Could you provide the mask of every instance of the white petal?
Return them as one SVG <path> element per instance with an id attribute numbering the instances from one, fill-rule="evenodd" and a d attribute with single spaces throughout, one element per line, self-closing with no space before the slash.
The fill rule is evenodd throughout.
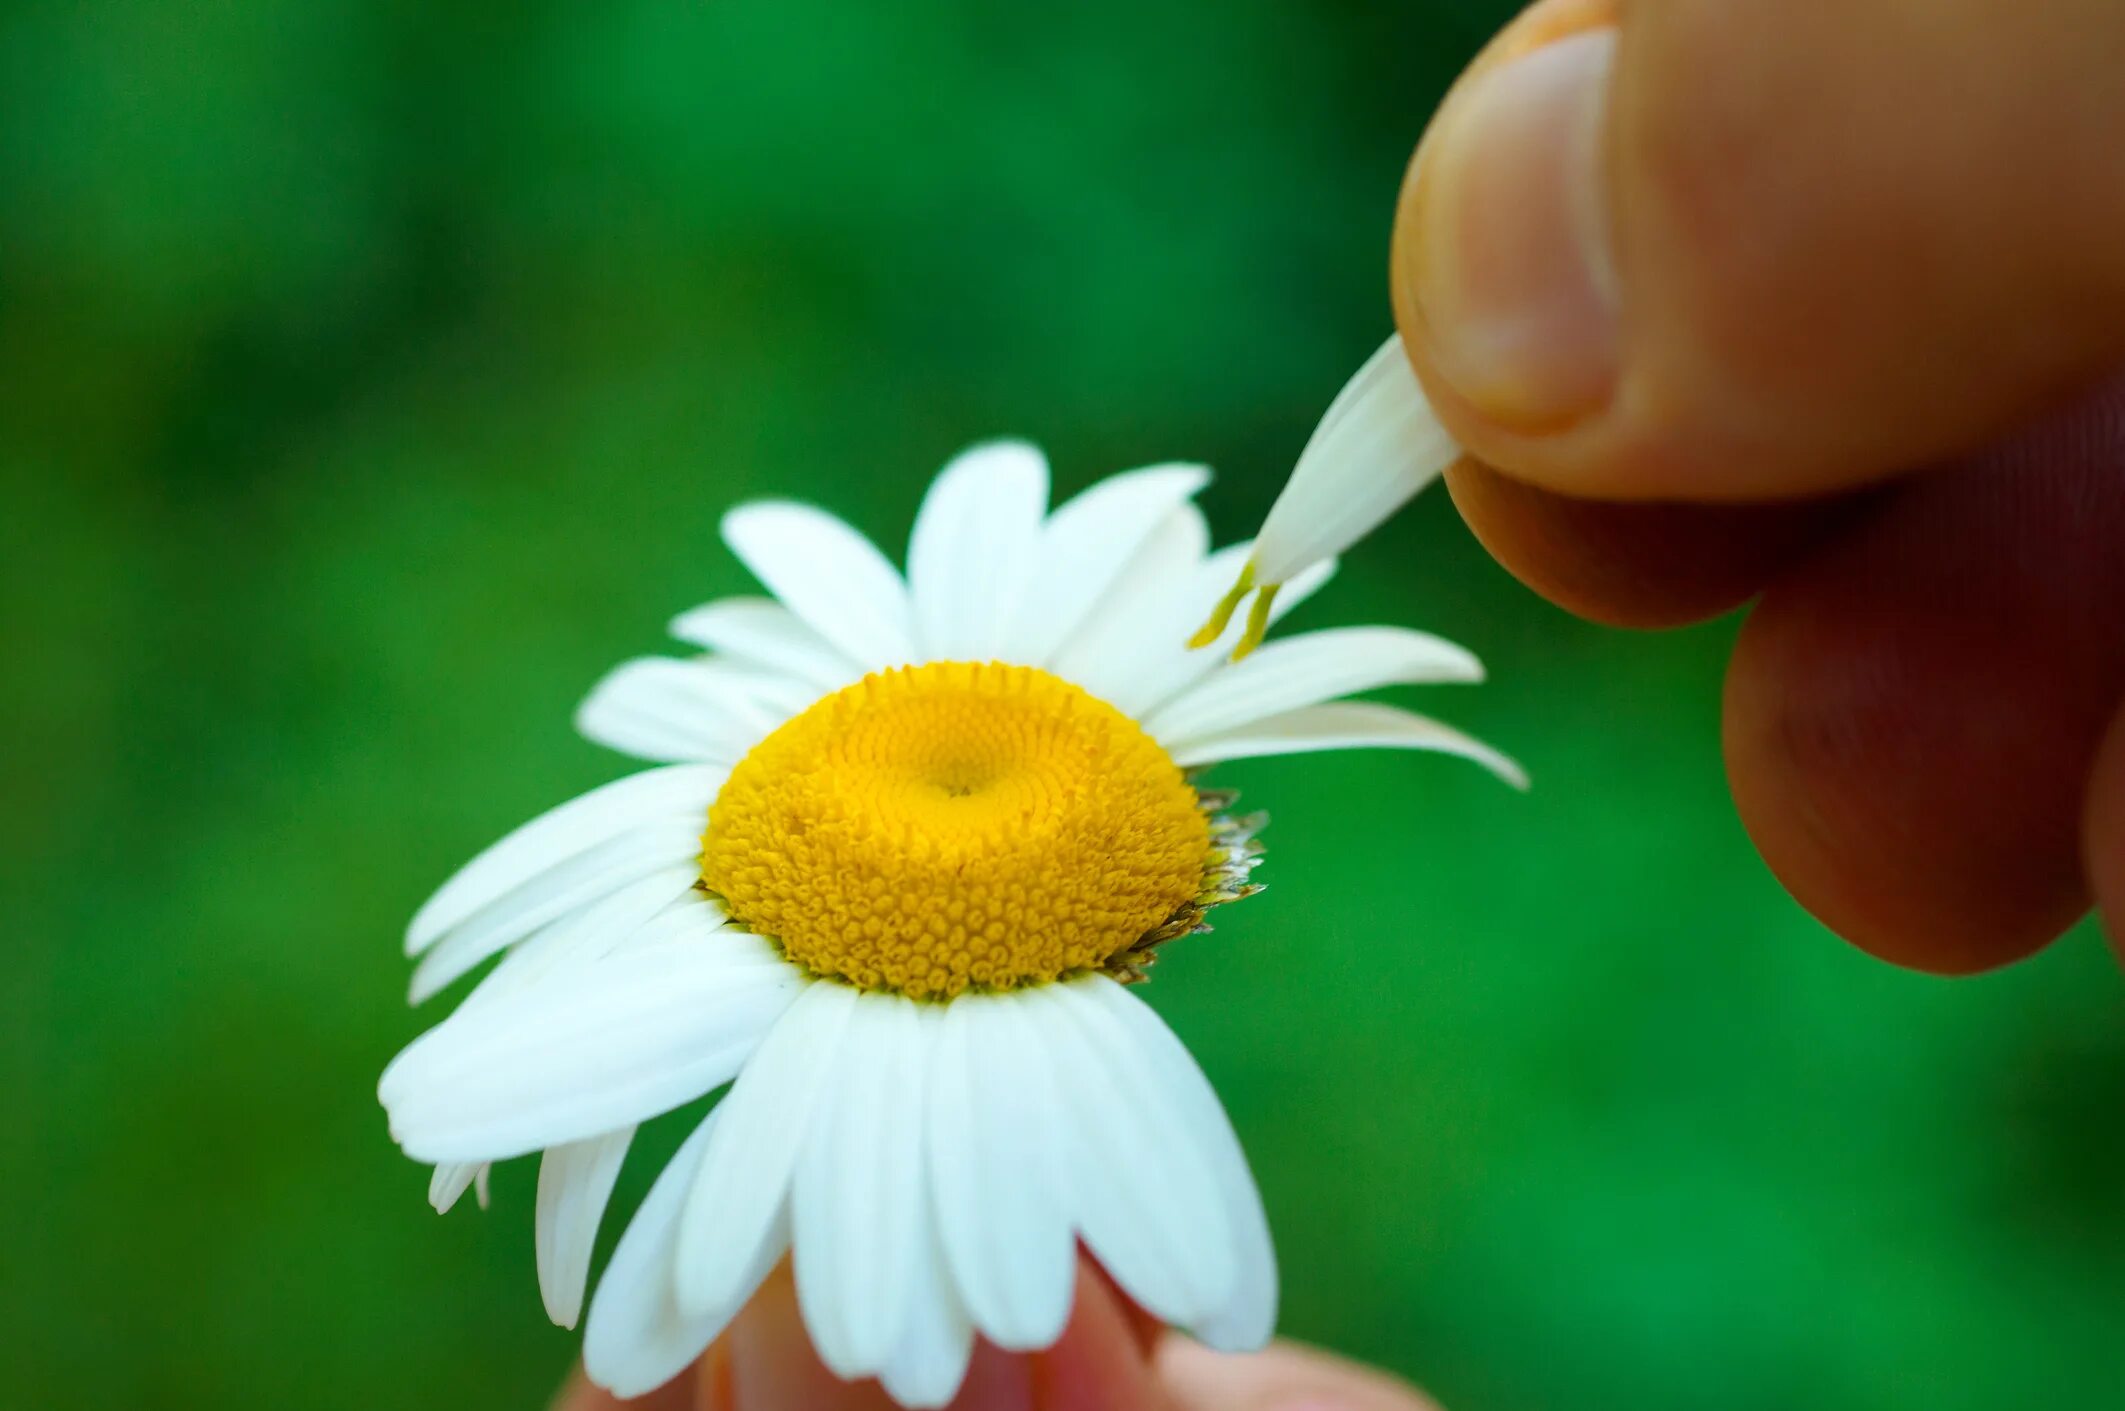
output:
<path id="1" fill-rule="evenodd" d="M 728 916 L 722 902 L 695 889 L 691 889 L 650 920 L 630 940 L 628 944 L 644 946 L 682 939 L 697 940 L 711 936 L 728 925 Z"/>
<path id="2" fill-rule="evenodd" d="M 427 1161 L 500 1159 L 603 1133 L 675 1107 L 729 1080 L 805 982 L 765 941 L 732 934 L 705 946 L 682 943 L 625 951 L 591 965 L 568 968 L 537 985 L 461 1011 L 414 1042 L 387 1067 L 378 1088 L 395 1135 L 408 1154 Z"/>
<path id="3" fill-rule="evenodd" d="M 1223 1307 L 1233 1294 L 1238 1273 L 1233 1223 L 1226 1212 L 1216 1177 L 1161 1075 L 1147 1070 L 1135 1036 L 1084 989 L 1104 976 L 1027 991 L 1026 1000 L 1042 1009 L 1040 1029 L 1062 1077 L 1057 1085 L 1071 1116 L 1062 1158 L 1069 1180 L 1073 1221 L 1096 1260 L 1138 1304 L 1164 1321 L 1186 1325 Z"/>
<path id="4" fill-rule="evenodd" d="M 477 1162 L 450 1163 L 437 1164 L 432 1171 L 429 1192 L 430 1205 L 440 1214 L 448 1212 L 485 1170 L 486 1164 Z"/>
<path id="5" fill-rule="evenodd" d="M 1178 624 L 1202 568 L 1209 541 L 1208 525 L 1194 504 L 1185 504 L 1172 511 L 1145 542 L 1065 644 L 1053 655 L 1048 670 L 1115 705 L 1131 685 L 1140 681 L 1147 667 L 1180 648 L 1190 628 Z"/>
<path id="6" fill-rule="evenodd" d="M 1210 471 L 1198 465 L 1171 464 L 1148 467 L 1112 476 L 1089 487 L 1056 510 L 1042 531 L 1034 583 L 1019 605 L 1006 642 L 1010 660 L 1044 666 L 1076 630 L 1159 525 L 1210 481 Z"/>
<path id="7" fill-rule="evenodd" d="M 550 922 L 506 951 L 501 961 L 482 978 L 458 1005 L 457 1013 L 522 989 L 531 980 L 550 969 L 551 954 L 564 938 L 579 932 L 582 921 L 608 906 L 617 904 L 618 894 L 601 903 Z M 418 1006 L 452 979 L 437 979 L 438 955 L 450 960 L 447 946 L 440 946 L 426 954 L 416 967 L 409 993 L 410 1002 Z M 635 886 L 647 885 L 648 878 Z"/>
<path id="8" fill-rule="evenodd" d="M 728 767 L 737 763 L 758 741 L 818 697 L 819 692 L 804 681 L 715 661 L 685 661 L 649 656 L 622 663 L 601 680 L 578 709 L 575 722 L 578 732 L 594 742 L 646 759 L 677 762 L 699 761 Z"/>
<path id="9" fill-rule="evenodd" d="M 982 661 L 996 659 L 1006 651 L 1006 636 L 1037 560 L 1049 483 L 1047 463 L 1037 448 L 1023 442 L 1007 441 L 979 445 L 957 456 L 933 481 L 916 515 L 908 551 L 908 583 L 919 659 Z"/>
<path id="10" fill-rule="evenodd" d="M 955 1285 L 974 1323 L 994 1344 L 1014 1352 L 1051 1346 L 1064 1328 L 1074 1288 L 1075 1251 L 1065 1204 L 1057 1126 L 1061 1108 L 1036 1017 L 1018 994 L 963 995 L 948 1004 L 932 1057 L 927 1133 L 933 1210 Z"/>
<path id="11" fill-rule="evenodd" d="M 742 1302 L 744 1283 L 786 1218 L 789 1183 L 822 1093 L 838 1072 L 836 1056 L 857 992 L 836 982 L 811 983 L 763 1041 L 722 1103 L 723 1122 L 681 1216 L 676 1288 L 683 1307 L 704 1312 Z"/>
<path id="12" fill-rule="evenodd" d="M 631 1125 L 602 1136 L 552 1147 L 544 1153 L 540 1166 L 535 1217 L 535 1247 L 541 1296 L 550 1319 L 559 1326 L 573 1328 L 580 1317 L 597 1231 L 636 1127 Z"/>
<path id="13" fill-rule="evenodd" d="M 673 619 L 668 629 L 674 637 L 720 653 L 730 660 L 781 673 L 813 685 L 823 692 L 835 690 L 861 677 L 863 670 L 780 603 L 766 598 L 734 597 L 705 603 Z"/>
<path id="14" fill-rule="evenodd" d="M 1205 1343 L 1220 1351 L 1254 1351 L 1266 1344 L 1274 1329 L 1278 1293 L 1275 1257 L 1261 1198 L 1234 1130 L 1215 1092 L 1187 1049 L 1150 1007 L 1108 978 L 1099 977 L 1080 983 L 1081 992 L 1117 1017 L 1139 1045 L 1140 1072 L 1163 1085 L 1187 1132 L 1187 1137 L 1210 1165 L 1231 1227 L 1237 1272 L 1232 1293 L 1223 1305 L 1195 1321 L 1190 1330 Z"/>
<path id="15" fill-rule="evenodd" d="M 874 1375 L 884 1367 L 901 1331 L 918 1252 L 916 1214 L 927 1196 L 921 1180 L 922 1092 L 931 1033 L 916 1002 L 894 994 L 859 993 L 839 1048 L 837 1071 L 822 1093 L 805 1148 L 799 1156 L 790 1193 L 795 1282 L 805 1320 L 821 1362 L 845 1381 Z"/>
<path id="16" fill-rule="evenodd" d="M 489 1208 L 491 1200 L 490 1180 L 493 1163 L 482 1163 L 478 1166 L 474 1179 L 474 1190 L 478 1207 L 483 1211 Z"/>
<path id="17" fill-rule="evenodd" d="M 479 989 L 483 999 L 516 987 L 563 960 L 593 957 L 605 953 L 693 887 L 699 874 L 696 864 L 688 862 L 624 884 L 599 899 L 553 919 L 517 944 L 507 978 Z M 518 928 L 465 927 L 451 934 L 421 957 L 410 985 L 409 1001 L 418 1006 L 489 956 L 518 938 Z"/>
<path id="18" fill-rule="evenodd" d="M 522 882 L 449 931 L 426 953 L 412 983 L 416 1003 L 497 952 L 529 937 L 542 928 L 599 905 L 648 878 L 698 859 L 704 819 L 681 818 L 644 825 L 617 835 Z"/>
<path id="19" fill-rule="evenodd" d="M 878 1376 L 883 1386 L 902 1406 L 912 1408 L 942 1407 L 953 1398 L 965 1377 L 973 1348 L 974 1328 L 953 1285 L 945 1253 L 939 1240 L 929 1187 L 928 1170 L 922 1175 L 923 1187 L 913 1205 L 914 1259 L 905 1288 L 905 1312 L 899 1340 Z M 943 1016 L 936 1005 L 923 1006 L 925 1025 L 934 1026 Z"/>
<path id="20" fill-rule="evenodd" d="M 1147 639 L 1136 671 L 1116 702 L 1140 720 L 1229 663 L 1226 653 L 1242 632 L 1241 624 L 1230 624 L 1210 650 L 1195 650 L 1185 635 L 1203 619 L 1231 579 L 1235 565 L 1248 551 L 1249 545 L 1233 545 L 1203 561 L 1189 587 L 1166 609 L 1157 634 Z M 1264 627 L 1273 626 L 1311 597 L 1334 576 L 1337 561 L 1330 560 L 1303 571 L 1276 596 L 1267 613 Z M 1177 632 L 1168 630 L 1174 621 L 1186 624 Z"/>
<path id="21" fill-rule="evenodd" d="M 1339 393 L 1302 451 L 1290 479 L 1271 508 L 1255 546 L 1256 579 L 1264 586 L 1286 582 L 1307 566 L 1343 552 L 1439 476 L 1460 452 L 1439 422 L 1414 375 L 1397 335 L 1388 339 Z"/>
<path id="22" fill-rule="evenodd" d="M 761 502 L 738 507 L 726 515 L 721 526 L 726 543 L 771 592 L 829 643 L 865 670 L 905 664 L 914 658 L 906 590 L 897 572 L 876 547 L 844 522 L 820 509 L 788 502 Z"/>
<path id="23" fill-rule="evenodd" d="M 665 1167 L 619 1241 L 590 1305 L 583 1345 L 584 1367 L 591 1381 L 624 1399 L 640 1396 L 668 1382 L 699 1356 L 730 1321 L 738 1305 L 689 1316 L 678 1304 L 674 1291 L 677 1227 L 686 1196 L 696 1182 L 704 1155 L 720 1119 L 720 1109 L 710 1113 Z"/>
<path id="24" fill-rule="evenodd" d="M 560 806 L 517 828 L 470 861 L 423 905 L 410 924 L 405 949 L 415 956 L 471 914 L 535 876 L 632 827 L 686 814 L 703 821 L 728 771 L 710 766 L 682 765 L 649 770 L 616 780 Z"/>
<path id="25" fill-rule="evenodd" d="M 704 934 L 720 928 L 728 920 L 720 904 L 697 890 L 698 866 L 691 863 L 650 875 L 596 904 L 556 920 L 512 948 L 459 1007 L 482 1004 L 537 983 L 561 967 L 593 962 L 625 946 L 648 944 L 675 933 L 665 916 L 678 908 L 701 915 L 710 923 L 689 933 Z M 416 970 L 415 1004 L 433 988 L 423 984 L 423 974 L 446 947 L 438 946 Z"/>
<path id="26" fill-rule="evenodd" d="M 1477 762 L 1514 787 L 1527 788 L 1527 775 L 1513 760 L 1490 747 L 1435 720 L 1390 706 L 1371 702 L 1336 702 L 1302 708 L 1228 732 L 1198 739 L 1172 751 L 1174 762 L 1184 768 L 1241 758 L 1359 748 L 1414 749 L 1454 754 Z"/>
<path id="27" fill-rule="evenodd" d="M 1327 629 L 1269 643 L 1245 660 L 1222 665 L 1198 685 L 1155 711 L 1143 721 L 1146 732 L 1168 746 L 1232 729 L 1303 706 L 1390 685 L 1480 681 L 1481 665 L 1469 651 L 1439 637 L 1405 628 L 1380 626 Z"/>

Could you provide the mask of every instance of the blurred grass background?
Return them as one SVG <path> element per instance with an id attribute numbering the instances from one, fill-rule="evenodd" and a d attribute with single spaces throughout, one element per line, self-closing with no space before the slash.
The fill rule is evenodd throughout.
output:
<path id="1" fill-rule="evenodd" d="M 542 1319 L 531 1271 L 529 1164 L 499 1172 L 494 1211 L 434 1217 L 372 1099 L 380 1064 L 430 1019 L 402 1008 L 401 924 L 437 880 L 508 826 L 628 767 L 570 735 L 568 712 L 592 680 L 690 603 L 746 587 L 714 533 L 723 506 L 762 492 L 818 498 L 897 546 L 927 475 L 968 440 L 1018 432 L 1049 448 L 1062 492 L 1130 463 L 1205 458 L 1223 473 L 1208 502 L 1224 538 L 1251 529 L 1328 397 L 1387 330 L 1383 250 L 1400 168 L 1438 94 L 1509 8 L 1493 3 L 776 6 L 678 0 L 492 6 L 385 0 L 16 0 L 0 17 L 0 576 L 6 608 L 0 1171 L 0 1401 L 19 1407 L 537 1407 L 576 1346 Z M 1223 770 L 1276 817 L 1267 894 L 1169 955 L 1148 995 L 1203 1057 L 1255 1156 L 1285 1261 L 1286 1327 L 1419 1378 L 1455 1410 L 2115 1405 L 2125 1238 L 2125 1014 L 2112 966 L 2088 931 L 2008 974 L 1956 985 L 1893 972 L 1840 947 L 1779 894 L 1732 819 L 1717 765 L 1716 693 L 1729 626 L 1643 639 L 1581 627 L 1517 590 L 1432 495 L 1364 548 L 1309 621 L 1414 620 L 1477 647 L 1495 684 L 1423 702 L 1524 757 L 1538 784 L 1524 799 L 1442 758 L 1328 757 Z M 630 1207 L 656 1163 L 638 1150 L 620 1197 Z"/>

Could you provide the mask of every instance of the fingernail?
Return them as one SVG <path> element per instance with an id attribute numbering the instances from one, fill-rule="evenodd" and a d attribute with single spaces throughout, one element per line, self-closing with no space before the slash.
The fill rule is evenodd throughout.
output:
<path id="1" fill-rule="evenodd" d="M 1602 407 L 1610 395 L 1617 364 L 1617 289 L 1609 248 L 1601 163 L 1607 92 L 1616 54 L 1616 31 L 1603 27 L 1562 37 L 1474 76 L 1449 100 L 1418 155 L 1406 236 L 1415 242 L 1403 266 L 1433 369 L 1478 411 L 1510 427 L 1532 430 L 1564 425 Z"/>

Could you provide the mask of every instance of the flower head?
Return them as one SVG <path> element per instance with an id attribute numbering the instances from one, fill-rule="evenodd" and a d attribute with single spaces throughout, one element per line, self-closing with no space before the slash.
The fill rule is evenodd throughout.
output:
<path id="1" fill-rule="evenodd" d="M 1183 1045 L 1129 989 L 1168 941 L 1204 929 L 1208 910 L 1252 893 L 1261 820 L 1195 783 L 1200 767 L 1249 756 L 1351 747 L 1415 748 L 1462 754 L 1517 782 L 1511 761 L 1447 727 L 1392 706 L 1337 699 L 1386 685 L 1477 680 L 1476 660 L 1442 639 L 1395 627 L 1331 629 L 1275 642 L 1237 666 L 1183 644 L 1249 550 L 1209 551 L 1197 467 L 1160 466 L 1107 479 L 1049 514 L 1045 462 L 1030 446 L 1006 442 L 970 450 L 938 476 L 917 515 L 905 580 L 869 542 L 824 512 L 788 503 L 744 506 L 725 518 L 725 539 L 776 598 L 710 602 L 672 624 L 704 656 L 625 663 L 591 693 L 578 720 L 589 737 L 663 765 L 613 782 L 524 825 L 466 865 L 416 915 L 408 935 L 418 1001 L 498 954 L 502 958 L 454 1014 L 393 1060 L 379 1086 L 397 1140 L 437 1170 L 431 1195 L 444 1208 L 493 1161 L 542 1152 L 536 1222 L 541 1287 L 553 1318 L 572 1327 L 581 1311 L 594 1235 L 637 1124 L 731 1084 L 663 1172 L 623 1236 L 590 1306 L 584 1357 L 592 1378 L 626 1396 L 656 1387 L 702 1351 L 785 1256 L 820 1358 L 844 1378 L 875 1376 L 907 1406 L 942 1405 L 959 1385 L 977 1334 L 1008 1350 L 1049 1346 L 1067 1319 L 1079 1242 L 1142 1307 L 1222 1348 L 1258 1347 L 1273 1329 L 1277 1280 L 1263 1208 L 1223 1109 Z M 1292 576 L 1264 618 L 1290 611 L 1328 579 L 1327 562 Z"/>

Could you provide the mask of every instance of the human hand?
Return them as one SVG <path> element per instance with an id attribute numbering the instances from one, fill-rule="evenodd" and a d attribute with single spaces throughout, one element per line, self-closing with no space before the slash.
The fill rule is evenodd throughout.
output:
<path id="1" fill-rule="evenodd" d="M 1217 1354 L 1153 1325 L 1088 1264 L 1081 1266 L 1077 1298 L 1070 1324 L 1056 1346 L 1038 1354 L 1005 1354 L 982 1343 L 951 1411 L 1438 1411 L 1434 1404 L 1396 1381 L 1321 1353 L 1287 1344 L 1245 1356 Z M 787 1267 L 770 1280 L 727 1333 L 687 1373 L 648 1397 L 623 1403 L 577 1377 L 564 1390 L 552 1411 L 869 1411 L 899 1411 L 876 1383 L 842 1383 L 818 1363 L 802 1324 Z"/>
<path id="2" fill-rule="evenodd" d="M 1542 0 L 1508 27 L 1462 78 L 1420 146 L 1398 213 L 1392 272 L 1397 324 L 1428 395 L 1469 458 L 1447 477 L 1461 514 L 1502 564 L 1552 601 L 1596 621 L 1635 626 L 1679 625 L 1758 598 L 1734 650 L 1724 701 L 1727 766 L 1742 820 L 1792 895 L 1848 939 L 1893 962 L 1946 973 L 1978 970 L 2030 954 L 2099 901 L 2114 939 L 2125 932 L 2125 381 L 2101 382 L 2125 360 L 2125 11 L 2110 1 L 1864 0 L 1833 6 L 1738 0 Z"/>

